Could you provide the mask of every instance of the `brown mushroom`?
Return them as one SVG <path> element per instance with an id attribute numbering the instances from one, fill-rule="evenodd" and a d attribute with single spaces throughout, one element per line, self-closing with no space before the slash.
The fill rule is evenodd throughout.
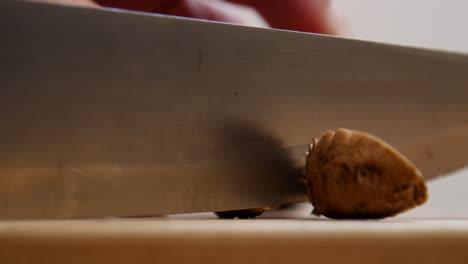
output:
<path id="1" fill-rule="evenodd" d="M 396 150 L 378 138 L 366 133 L 342 129 L 335 131 L 326 131 L 319 140 L 314 138 L 306 158 L 305 182 L 307 194 L 314 208 L 313 214 L 326 216 L 332 218 L 381 218 L 392 216 L 422 204 L 427 200 L 427 192 L 424 178 L 412 163 Z"/>

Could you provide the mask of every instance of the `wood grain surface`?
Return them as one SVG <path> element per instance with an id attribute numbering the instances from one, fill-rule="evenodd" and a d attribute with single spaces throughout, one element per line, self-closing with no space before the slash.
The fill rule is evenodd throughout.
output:
<path id="1" fill-rule="evenodd" d="M 341 263 L 464 263 L 468 257 L 468 220 L 402 220 L 372 221 L 336 221 L 320 219 L 242 220 L 193 220 L 153 219 L 109 219 L 104 220 L 32 221 L 16 221 L 0 222 L 0 263 L 178 263 Z"/>

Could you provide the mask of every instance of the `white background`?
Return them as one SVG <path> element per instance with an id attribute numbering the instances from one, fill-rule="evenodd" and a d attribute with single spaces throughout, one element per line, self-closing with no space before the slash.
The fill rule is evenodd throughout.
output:
<path id="1" fill-rule="evenodd" d="M 444 49 L 468 52 L 468 1 L 464 0 L 353 0 L 336 0 L 339 7 L 349 20 L 353 29 L 355 36 L 359 38 L 409 45 Z"/>

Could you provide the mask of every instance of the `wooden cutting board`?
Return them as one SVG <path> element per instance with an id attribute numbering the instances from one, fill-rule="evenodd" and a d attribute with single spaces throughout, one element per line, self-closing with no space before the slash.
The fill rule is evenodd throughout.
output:
<path id="1" fill-rule="evenodd" d="M 130 219 L 35 221 L 8 221 L 0 222 L 0 263 L 170 263 L 341 263 L 465 263 L 468 259 L 468 220 L 444 219 L 433 220 L 407 219 L 394 219 L 382 221 L 338 221 L 323 219 L 272 219 L 250 220 L 178 219 L 152 218 L 150 219 Z"/>

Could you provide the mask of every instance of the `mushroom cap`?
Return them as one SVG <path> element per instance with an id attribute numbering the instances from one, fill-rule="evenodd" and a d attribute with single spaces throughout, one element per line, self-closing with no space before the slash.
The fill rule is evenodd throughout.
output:
<path id="1" fill-rule="evenodd" d="M 383 141 L 369 134 L 345 129 L 339 129 L 335 131 L 326 131 L 319 140 L 315 139 L 306 158 L 306 174 L 305 181 L 307 194 L 314 208 L 314 213 L 324 215 L 331 218 L 381 218 L 392 216 L 422 204 L 428 199 L 427 190 L 424 178 L 414 165 L 395 149 Z"/>

